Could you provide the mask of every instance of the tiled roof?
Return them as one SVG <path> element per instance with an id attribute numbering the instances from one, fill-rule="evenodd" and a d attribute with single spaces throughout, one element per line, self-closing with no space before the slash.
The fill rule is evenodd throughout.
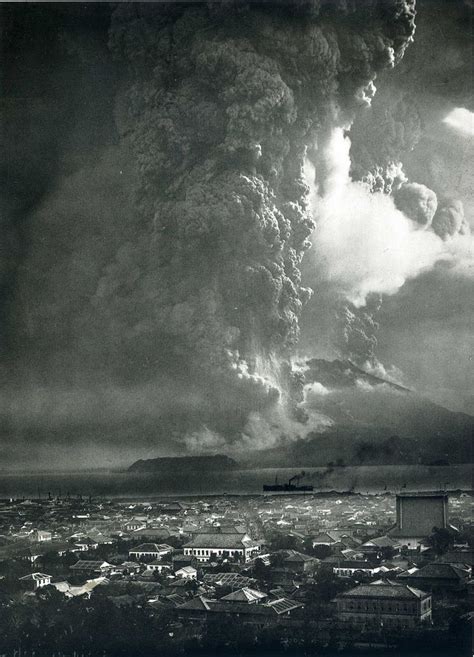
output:
<path id="1" fill-rule="evenodd" d="M 416 492 L 401 492 L 397 494 L 397 497 L 411 498 L 412 497 L 422 498 L 433 497 L 438 498 L 440 497 L 447 498 L 449 494 L 445 491 L 418 491 Z"/>
<path id="2" fill-rule="evenodd" d="M 378 584 L 374 585 L 366 584 L 360 585 L 346 592 L 342 593 L 339 597 L 350 598 L 356 597 L 357 598 L 380 598 L 403 599 L 419 599 L 425 597 L 426 593 L 416 588 L 404 585 L 389 583 L 385 584 Z"/>
<path id="3" fill-rule="evenodd" d="M 468 577 L 468 572 L 461 566 L 450 563 L 444 563 L 436 562 L 427 565 L 413 573 L 402 573 L 398 578 L 405 578 L 409 577 L 419 579 L 428 579 L 463 580 Z"/>
<path id="4" fill-rule="evenodd" d="M 443 557 L 439 560 L 444 563 L 467 564 L 465 565 L 474 566 L 474 550 L 471 548 L 467 549 L 462 549 L 458 550 L 454 549 L 443 555 Z"/>
<path id="5" fill-rule="evenodd" d="M 111 567 L 111 565 L 104 561 L 96 560 L 80 560 L 73 565 L 69 568 L 76 570 L 99 570 L 102 568 Z"/>
<path id="6" fill-rule="evenodd" d="M 34 580 L 47 579 L 51 579 L 51 575 L 46 574 L 37 572 L 35 573 L 31 573 L 25 576 L 18 578 L 21 580 Z"/>
<path id="7" fill-rule="evenodd" d="M 210 607 L 209 603 L 212 602 L 203 596 L 197 596 L 186 602 L 179 607 L 180 609 L 209 611 Z"/>
<path id="8" fill-rule="evenodd" d="M 303 604 L 287 598 L 280 598 L 274 601 L 271 601 L 267 604 L 279 615 L 285 613 L 304 606 Z"/>
<path id="9" fill-rule="evenodd" d="M 207 584 L 216 584 L 220 585 L 225 586 L 245 587 L 250 585 L 256 580 L 241 575 L 237 573 L 209 573 L 204 575 L 203 581 Z"/>
<path id="10" fill-rule="evenodd" d="M 248 603 L 257 602 L 267 597 L 265 593 L 246 587 L 244 587 L 225 596 L 220 599 L 224 601 L 240 602 L 244 602 Z"/>
<path id="11" fill-rule="evenodd" d="M 138 529 L 133 532 L 133 537 L 137 536 L 163 538 L 169 538 L 172 534 L 168 528 L 157 528 L 149 527 L 147 528 L 142 528 Z"/>
<path id="12" fill-rule="evenodd" d="M 289 555 L 285 560 L 285 562 L 300 562 L 302 563 L 316 560 L 315 558 L 305 554 L 295 551 L 290 551 Z"/>
<path id="13" fill-rule="evenodd" d="M 197 548 L 220 549 L 243 549 L 247 547 L 252 547 L 255 543 L 250 539 L 246 539 L 244 534 L 237 533 L 202 533 L 196 535 L 194 539 L 186 544 L 184 547 Z"/>
<path id="14" fill-rule="evenodd" d="M 171 546 L 163 544 L 149 543 L 144 543 L 134 548 L 129 551 L 130 553 L 145 552 L 154 552 L 159 553 L 165 550 L 172 550 Z"/>
<path id="15" fill-rule="evenodd" d="M 373 546 L 380 547 L 394 547 L 398 543 L 388 536 L 379 536 L 381 537 L 376 537 L 369 540 L 363 543 L 362 547 L 369 547 Z"/>
<path id="16" fill-rule="evenodd" d="M 342 568 L 350 569 L 367 570 L 372 570 L 376 568 L 376 566 L 367 561 L 359 560 L 339 560 L 335 565 L 335 567 Z"/>

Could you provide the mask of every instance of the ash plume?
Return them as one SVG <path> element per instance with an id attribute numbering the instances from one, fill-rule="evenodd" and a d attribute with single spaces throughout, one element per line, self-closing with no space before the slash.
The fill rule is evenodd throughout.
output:
<path id="1" fill-rule="evenodd" d="M 307 152 L 326 140 L 342 116 L 349 121 L 357 108 L 371 101 L 376 73 L 399 62 L 415 28 L 413 2 L 368 0 L 360 3 L 307 2 L 281 3 L 238 2 L 138 4 L 118 5 L 111 20 L 110 47 L 120 64 L 129 67 L 116 100 L 115 115 L 121 139 L 134 155 L 138 180 L 135 193 L 139 217 L 136 241 L 123 246 L 100 280 L 95 298 L 108 327 L 119 333 L 125 351 L 143 343 L 147 358 L 171 369 L 183 372 L 196 388 L 205 385 L 211 406 L 239 409 L 240 427 L 220 427 L 214 416 L 200 418 L 204 444 L 219 444 L 218 433 L 231 439 L 252 433 L 256 413 L 293 414 L 302 397 L 302 384 L 286 364 L 299 335 L 299 317 L 311 291 L 301 282 L 301 262 L 314 227 L 304 169 Z M 186 431 L 194 446 L 198 434 Z"/>
<path id="2" fill-rule="evenodd" d="M 420 0 L 417 4 L 419 15 L 416 37 L 410 49 L 410 56 L 402 61 L 395 71 L 381 74 L 377 81 L 378 89 L 369 107 L 356 114 L 348 132 L 350 139 L 350 180 L 365 184 L 374 196 L 369 203 L 374 207 L 386 195 L 385 208 L 381 204 L 376 212 L 381 218 L 375 225 L 363 222 L 370 239 L 383 224 L 383 216 L 393 216 L 392 227 L 401 226 L 392 210 L 394 206 L 409 222 L 405 224 L 411 236 L 405 243 L 399 269 L 395 264 L 383 281 L 371 281 L 368 287 L 380 293 L 385 282 L 385 294 L 392 294 L 408 280 L 423 272 L 436 269 L 453 276 L 454 287 L 457 274 L 472 276 L 472 240 L 469 236 L 472 217 L 472 180 L 466 172 L 469 144 L 462 130 L 466 131 L 465 117 L 472 106 L 471 64 L 472 36 L 472 8 L 460 0 L 449 3 Z M 377 360 L 376 337 L 377 313 L 371 314 L 368 303 L 364 306 L 364 293 L 358 299 L 349 283 L 351 267 L 347 267 L 346 276 L 328 266 L 323 274 L 350 303 L 334 304 L 336 347 L 339 353 L 362 365 L 359 349 L 353 349 L 353 345 L 364 345 L 368 362 Z M 369 275 L 361 276 L 361 270 L 368 269 L 363 249 L 356 249 L 352 253 L 354 279 L 360 276 L 369 284 Z M 357 229 L 352 233 L 339 220 L 340 238 L 345 245 L 349 234 L 351 243 L 357 242 Z M 397 248 L 395 233 L 390 240 L 387 233 L 381 240 L 389 254 Z M 458 134 L 441 130 L 439 123 L 458 127 Z M 419 269 L 415 260 L 410 265 L 406 253 L 420 254 Z M 436 234 L 445 244 L 438 244 L 432 239 Z M 443 47 L 439 47 L 441 19 Z M 390 279 L 395 286 L 393 293 L 388 290 Z M 362 280 L 353 287 L 363 289 Z M 419 234 L 420 226 L 425 231 L 425 237 Z M 353 308 L 354 299 L 359 308 Z"/>

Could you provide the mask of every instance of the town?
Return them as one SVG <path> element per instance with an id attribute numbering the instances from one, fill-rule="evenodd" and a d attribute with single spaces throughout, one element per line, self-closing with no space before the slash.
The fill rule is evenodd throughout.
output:
<path id="1" fill-rule="evenodd" d="M 470 654 L 474 591 L 471 575 L 474 553 L 474 526 L 471 494 L 459 492 L 402 492 L 396 495 L 292 494 L 137 500 L 41 496 L 34 499 L 0 499 L 0 655 L 7 657 L 180 654 L 209 654 L 209 650 L 242 654 L 268 649 L 296 654 L 329 654 L 359 651 L 424 650 L 429 654 Z"/>

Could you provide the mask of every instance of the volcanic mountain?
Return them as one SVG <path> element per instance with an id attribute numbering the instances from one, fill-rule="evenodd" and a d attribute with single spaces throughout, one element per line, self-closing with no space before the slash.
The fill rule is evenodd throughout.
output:
<path id="1" fill-rule="evenodd" d="M 451 411 L 422 397 L 414 391 L 358 368 L 350 361 L 311 359 L 305 365 L 306 402 L 309 418 L 300 438 L 260 452 L 258 456 L 261 465 L 279 465 L 291 463 L 303 463 L 307 466 L 320 466 L 332 463 L 341 465 L 378 464 L 435 464 L 472 463 L 474 427 L 474 418 L 470 415 Z M 311 409 L 326 417 L 328 426 L 324 431 L 311 429 Z"/>

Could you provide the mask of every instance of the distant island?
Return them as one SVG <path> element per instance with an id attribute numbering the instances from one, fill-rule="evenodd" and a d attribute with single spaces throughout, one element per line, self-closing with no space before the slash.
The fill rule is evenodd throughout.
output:
<path id="1" fill-rule="evenodd" d="M 127 472 L 134 473 L 154 473 L 162 471 L 168 472 L 174 469 L 181 474 L 187 471 L 229 470 L 238 468 L 239 464 L 233 459 L 225 455 L 209 455 L 207 456 L 164 457 L 136 461 L 127 470 Z"/>

